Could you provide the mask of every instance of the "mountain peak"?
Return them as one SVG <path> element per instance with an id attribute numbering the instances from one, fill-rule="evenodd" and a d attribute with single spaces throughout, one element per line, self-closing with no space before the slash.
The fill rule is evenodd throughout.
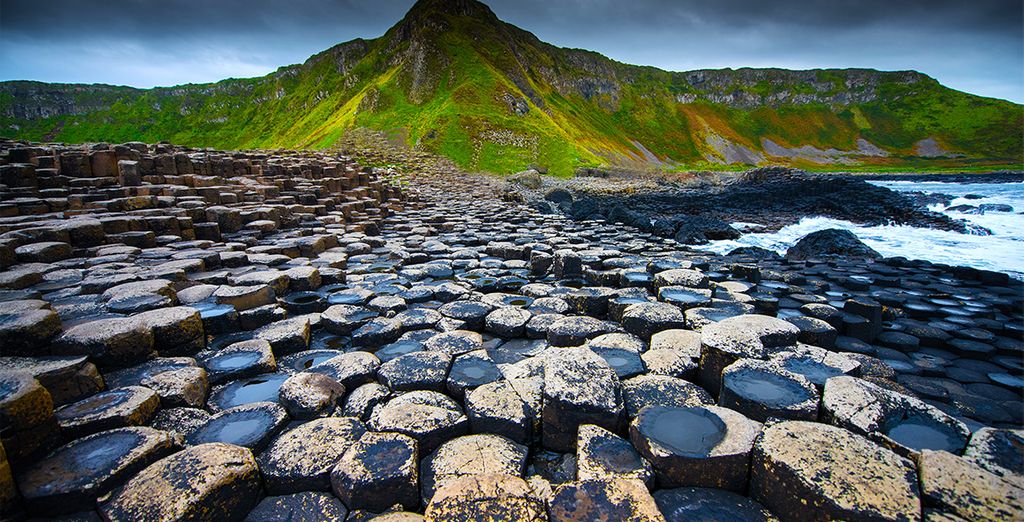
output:
<path id="1" fill-rule="evenodd" d="M 418 0 L 410 9 L 404 19 L 408 22 L 413 22 L 421 20 L 427 20 L 441 16 L 465 16 L 480 19 L 498 19 L 488 6 L 476 0 Z"/>

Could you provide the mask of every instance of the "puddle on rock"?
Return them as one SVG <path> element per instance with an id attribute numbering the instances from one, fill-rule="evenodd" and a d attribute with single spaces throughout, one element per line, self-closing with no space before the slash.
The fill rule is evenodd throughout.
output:
<path id="1" fill-rule="evenodd" d="M 253 378 L 234 382 L 224 387 L 215 399 L 220 409 L 224 409 L 255 402 L 277 402 L 279 388 L 290 375 L 284 374 L 268 374 Z"/>
<path id="2" fill-rule="evenodd" d="M 705 457 L 725 438 L 726 425 L 718 416 L 708 410 L 700 408 L 676 408 L 650 407 L 643 419 L 642 433 L 654 441 L 678 455 L 690 457 Z"/>
<path id="3" fill-rule="evenodd" d="M 207 361 L 207 368 L 219 371 L 227 371 L 250 367 L 261 359 L 262 354 L 255 352 L 240 351 L 238 352 L 215 356 Z"/>
<path id="4" fill-rule="evenodd" d="M 948 428 L 932 420 L 918 416 L 908 418 L 887 431 L 886 435 L 893 440 L 909 448 L 920 451 L 924 449 L 933 450 L 942 450 L 956 453 L 962 448 L 962 444 L 951 434 Z"/>
<path id="5" fill-rule="evenodd" d="M 798 384 L 782 376 L 766 372 L 751 370 L 747 370 L 727 375 L 725 379 L 726 386 L 733 390 L 739 396 L 771 406 L 778 407 L 785 407 L 801 403 L 807 399 L 807 391 Z"/>

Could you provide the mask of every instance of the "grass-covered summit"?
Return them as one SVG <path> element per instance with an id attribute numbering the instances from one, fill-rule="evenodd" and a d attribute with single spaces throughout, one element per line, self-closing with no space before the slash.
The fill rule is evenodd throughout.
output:
<path id="1" fill-rule="evenodd" d="M 0 132 L 2 136 L 51 141 L 170 141 L 186 145 L 224 148 L 329 147 L 351 127 L 376 128 L 409 145 L 445 155 L 467 169 L 509 173 L 534 164 L 561 175 L 581 166 L 619 165 L 673 169 L 776 163 L 811 168 L 962 168 L 982 166 L 1020 166 L 1024 149 L 1024 106 L 952 90 L 915 71 L 738 69 L 674 72 L 623 64 L 589 51 L 555 47 L 514 26 L 500 21 L 485 5 L 474 0 L 420 0 L 404 18 L 378 39 L 348 41 L 263 77 L 150 89 L 12 81 L 0 83 Z"/>

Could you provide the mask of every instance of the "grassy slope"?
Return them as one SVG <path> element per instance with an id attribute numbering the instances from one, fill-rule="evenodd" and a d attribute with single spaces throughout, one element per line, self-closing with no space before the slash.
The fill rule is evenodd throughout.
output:
<path id="1" fill-rule="evenodd" d="M 810 104 L 742 109 L 706 102 L 676 103 L 675 95 L 694 90 L 675 73 L 620 64 L 593 54 L 555 48 L 514 27 L 488 20 L 439 14 L 441 24 L 415 28 L 405 35 L 400 24 L 380 38 L 323 52 L 301 65 L 284 68 L 266 77 L 150 90 L 115 88 L 103 92 L 101 101 L 119 99 L 108 110 L 29 121 L 0 116 L 0 134 L 32 140 L 93 141 L 169 141 L 188 145 L 224 148 L 329 147 L 351 126 L 363 126 L 385 131 L 411 144 L 448 156 L 466 168 L 509 173 L 533 164 L 548 167 L 554 174 L 567 174 L 577 167 L 641 159 L 635 140 L 677 169 L 717 167 L 703 159 L 708 148 L 702 137 L 710 132 L 759 151 L 762 136 L 785 146 L 854 149 L 860 137 L 894 153 L 853 168 L 976 168 L 980 165 L 1021 165 L 1024 148 L 1024 107 L 1004 101 L 982 98 L 948 89 L 929 79 L 909 85 L 892 81 L 882 72 L 878 101 L 840 107 Z M 585 96 L 550 84 L 545 78 L 587 79 L 595 76 L 585 63 L 595 63 L 618 84 L 618 92 Z M 947 149 L 967 154 L 965 158 L 928 160 L 912 156 L 914 142 L 932 136 Z M 512 115 L 501 96 L 506 93 L 533 100 L 526 115 Z M 100 96 L 87 87 L 52 85 L 52 89 L 69 91 L 84 105 Z M 738 83 L 732 88 L 765 95 L 780 86 L 760 81 L 754 85 Z M 16 102 L 10 88 L 28 84 L 9 83 L 0 92 L 0 115 Z M 820 71 L 819 80 L 832 81 L 835 89 L 844 89 L 844 71 Z M 357 48 L 342 74 L 334 50 Z M 798 93 L 804 86 L 792 83 L 782 87 Z M 412 56 L 424 60 L 418 73 Z M 797 166 L 821 167 L 796 159 Z"/>

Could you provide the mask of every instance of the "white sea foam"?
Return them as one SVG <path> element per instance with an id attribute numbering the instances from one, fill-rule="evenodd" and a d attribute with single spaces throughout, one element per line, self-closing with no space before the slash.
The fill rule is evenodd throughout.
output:
<path id="1" fill-rule="evenodd" d="M 898 256 L 940 263 L 1006 272 L 1019 279 L 1024 279 L 1024 214 L 1024 183 L 986 184 L 970 184 L 902 181 L 873 182 L 896 191 L 916 191 L 947 194 L 958 197 L 948 206 L 992 204 L 1007 204 L 1014 208 L 1014 212 L 990 212 L 975 214 L 946 211 L 947 206 L 937 205 L 931 209 L 986 228 L 993 233 L 988 236 L 963 234 L 926 228 L 903 226 L 862 226 L 850 222 L 823 217 L 807 217 L 774 233 L 758 233 L 744 234 L 739 240 L 717 241 L 696 248 L 724 254 L 740 246 L 755 246 L 775 251 L 782 254 L 802 237 L 816 231 L 831 228 L 849 229 L 865 243 L 886 257 Z M 982 196 L 981 200 L 962 197 L 969 194 Z"/>

